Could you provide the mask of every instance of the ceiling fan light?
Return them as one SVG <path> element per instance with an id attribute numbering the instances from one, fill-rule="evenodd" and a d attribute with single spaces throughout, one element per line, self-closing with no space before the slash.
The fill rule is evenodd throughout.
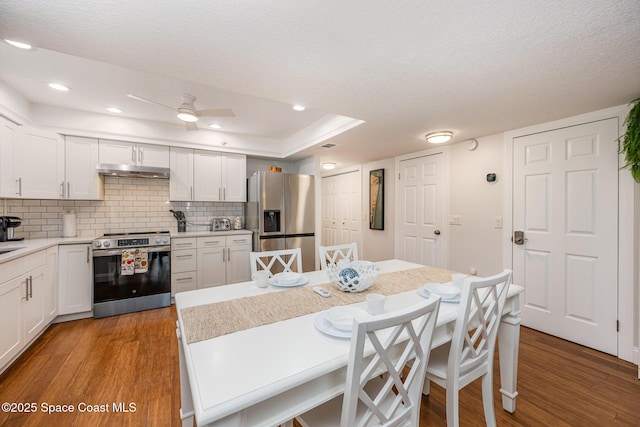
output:
<path id="1" fill-rule="evenodd" d="M 181 120 L 186 122 L 190 122 L 190 123 L 198 121 L 198 117 L 191 110 L 183 108 L 179 108 L 178 111 L 177 117 Z"/>
<path id="2" fill-rule="evenodd" d="M 10 45 L 20 49 L 28 50 L 32 49 L 32 45 L 22 42 L 8 39 L 4 39 L 5 42 Z"/>
<path id="3" fill-rule="evenodd" d="M 292 106 L 293 110 L 298 111 L 303 111 L 307 108 L 305 106 L 298 104 Z"/>
<path id="4" fill-rule="evenodd" d="M 438 131 L 440 132 L 435 132 L 427 134 L 425 137 L 427 142 L 434 144 L 438 144 L 447 142 L 452 138 L 453 134 L 451 131 Z"/>

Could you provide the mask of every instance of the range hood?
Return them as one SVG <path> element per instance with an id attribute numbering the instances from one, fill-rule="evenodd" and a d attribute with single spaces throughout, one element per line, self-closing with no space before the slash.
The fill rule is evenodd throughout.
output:
<path id="1" fill-rule="evenodd" d="M 109 164 L 101 163 L 96 166 L 96 169 L 99 174 L 126 177 L 155 178 L 166 179 L 170 177 L 169 168 L 155 167 L 134 165 L 118 164 Z"/>

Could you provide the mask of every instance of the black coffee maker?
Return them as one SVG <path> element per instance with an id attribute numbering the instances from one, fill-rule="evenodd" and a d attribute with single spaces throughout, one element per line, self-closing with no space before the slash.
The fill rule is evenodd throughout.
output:
<path id="1" fill-rule="evenodd" d="M 18 238 L 14 237 L 14 229 L 21 225 L 22 219 L 18 217 L 8 216 L 0 216 L 0 242 L 13 241 L 19 241 L 25 239 L 22 237 Z"/>

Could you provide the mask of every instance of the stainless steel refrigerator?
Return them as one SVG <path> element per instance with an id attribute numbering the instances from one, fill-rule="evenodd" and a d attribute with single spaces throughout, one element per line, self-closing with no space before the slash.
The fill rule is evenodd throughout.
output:
<path id="1" fill-rule="evenodd" d="M 253 251 L 265 251 L 297 248 L 301 248 L 302 256 L 303 272 L 315 270 L 315 210 L 314 175 L 291 174 L 261 171 L 248 178 L 248 186 L 247 191 L 248 201 L 245 206 L 245 219 L 247 229 L 253 230 Z"/>

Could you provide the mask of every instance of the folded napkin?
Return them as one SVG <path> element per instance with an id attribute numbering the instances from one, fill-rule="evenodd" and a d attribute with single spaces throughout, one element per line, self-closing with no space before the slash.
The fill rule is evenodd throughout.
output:
<path id="1" fill-rule="evenodd" d="M 135 255 L 134 253 L 135 249 L 126 249 L 122 251 L 120 271 L 120 275 L 133 275 L 135 271 Z"/>
<path id="2" fill-rule="evenodd" d="M 145 247 L 140 249 L 137 249 L 135 254 L 134 271 L 136 273 L 144 273 L 148 271 L 148 251 Z"/>

